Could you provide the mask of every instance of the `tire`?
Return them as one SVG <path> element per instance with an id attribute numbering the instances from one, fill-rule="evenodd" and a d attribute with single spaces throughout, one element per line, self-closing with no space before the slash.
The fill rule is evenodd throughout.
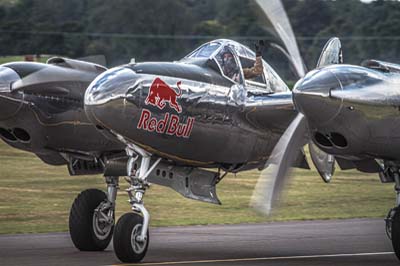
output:
<path id="1" fill-rule="evenodd" d="M 95 219 L 94 212 L 97 207 L 107 199 L 107 196 L 104 192 L 97 189 L 89 189 L 80 193 L 75 199 L 72 205 L 69 218 L 69 230 L 72 241 L 76 248 L 82 251 L 102 251 L 107 248 L 111 240 L 114 228 L 114 221 L 110 228 L 108 224 L 107 234 L 104 234 L 104 237 L 98 237 L 99 233 L 96 234 L 95 230 L 94 219 Z"/>
<path id="2" fill-rule="evenodd" d="M 136 213 L 126 213 L 119 219 L 116 225 L 114 235 L 113 241 L 114 251 L 118 259 L 125 263 L 136 263 L 141 261 L 144 257 L 146 255 L 149 243 L 149 231 L 147 231 L 147 240 L 142 244 L 137 243 L 132 243 L 132 239 L 134 239 L 140 233 L 143 222 L 143 217 Z"/>
<path id="3" fill-rule="evenodd" d="M 394 213 L 392 218 L 391 231 L 391 235 L 392 245 L 395 253 L 398 259 L 400 259 L 400 208 L 398 207 L 397 207 L 393 209 Z"/>

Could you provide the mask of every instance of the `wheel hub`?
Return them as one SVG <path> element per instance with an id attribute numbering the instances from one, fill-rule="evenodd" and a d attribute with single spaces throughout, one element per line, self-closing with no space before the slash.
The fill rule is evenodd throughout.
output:
<path id="1" fill-rule="evenodd" d="M 112 208 L 104 206 L 108 203 L 102 202 L 99 206 L 94 212 L 92 222 L 93 220 L 93 230 L 95 235 L 98 239 L 103 240 L 107 238 L 110 234 L 112 230 L 112 228 L 114 224 L 114 219 L 109 217 L 110 208 Z"/>
<path id="2" fill-rule="evenodd" d="M 142 226 L 141 224 L 137 224 L 133 229 L 131 235 L 131 246 L 135 253 L 139 254 L 143 252 L 145 250 L 147 242 L 147 238 L 142 241 L 138 241 L 140 237 L 142 228 Z"/>

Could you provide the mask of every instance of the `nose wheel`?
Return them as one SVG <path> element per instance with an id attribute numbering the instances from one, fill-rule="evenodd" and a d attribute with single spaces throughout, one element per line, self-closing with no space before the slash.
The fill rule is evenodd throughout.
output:
<path id="1" fill-rule="evenodd" d="M 143 218 L 140 214 L 136 213 L 126 213 L 119 219 L 115 229 L 113 243 L 116 256 L 123 262 L 138 262 L 143 259 L 147 252 L 149 241 L 149 229 L 146 230 L 146 234 L 144 239 L 140 239 L 142 231 L 143 225 Z"/>
<path id="2" fill-rule="evenodd" d="M 127 191 L 129 197 L 129 201 L 132 207 L 133 212 L 124 214 L 119 220 L 116 226 L 113 239 L 114 251 L 116 255 L 122 262 L 129 263 L 133 263 L 140 262 L 146 254 L 149 243 L 149 226 L 150 216 L 146 208 L 145 209 L 143 199 L 146 191 L 149 186 L 147 178 L 161 160 L 160 158 L 153 162 L 151 160 L 151 154 L 137 146 L 129 144 L 126 151 L 129 158 L 127 166 L 127 170 L 128 176 L 127 181 L 130 185 Z M 140 164 L 137 160 L 140 159 Z"/>

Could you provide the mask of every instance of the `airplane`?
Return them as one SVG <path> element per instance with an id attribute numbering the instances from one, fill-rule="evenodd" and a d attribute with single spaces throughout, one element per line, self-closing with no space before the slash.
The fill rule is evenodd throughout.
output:
<path id="1" fill-rule="evenodd" d="M 139 262 L 145 257 L 149 242 L 149 225 L 150 215 L 144 205 L 143 198 L 150 183 L 167 186 L 188 198 L 220 205 L 215 186 L 228 174 L 251 169 L 262 169 L 278 160 L 278 175 L 283 176 L 289 166 L 309 168 L 302 148 L 308 141 L 312 160 L 324 181 L 329 182 L 334 170 L 331 152 L 327 153 L 307 137 L 303 120 L 293 104 L 292 93 L 268 63 L 263 60 L 263 73 L 253 79 L 245 79 L 242 68 L 252 67 L 256 54 L 249 48 L 231 40 L 219 39 L 204 44 L 179 61 L 170 63 L 164 62 L 130 63 L 116 68 L 108 69 L 96 64 L 63 58 L 52 58 L 46 64 L 36 63 L 11 63 L 0 66 L 0 137 L 11 146 L 34 153 L 46 163 L 54 165 L 67 165 L 70 175 L 91 174 L 103 174 L 107 185 L 107 193 L 94 189 L 87 189 L 76 197 L 70 211 L 69 226 L 72 242 L 80 251 L 104 251 L 113 237 L 114 253 L 123 262 Z M 127 191 L 133 212 L 124 214 L 115 225 L 115 204 L 120 176 L 125 176 L 130 186 Z M 225 70 L 223 56 L 229 52 L 233 58 L 235 76 Z M 275 199 L 283 182 L 279 180 L 267 188 L 272 189 L 272 196 L 264 191 L 262 195 Z M 277 147 L 285 146 L 297 148 L 277 151 Z M 323 55 L 323 62 L 329 61 L 329 56 Z M 285 157 L 288 162 L 281 163 Z"/>
<path id="2" fill-rule="evenodd" d="M 255 54 L 251 49 L 231 40 L 221 39 L 206 43 L 179 61 L 170 63 L 163 62 L 132 63 L 119 67 L 108 69 L 98 64 L 59 57 L 50 58 L 46 64 L 33 62 L 12 62 L 0 66 L 0 138 L 12 147 L 34 153 L 44 162 L 51 165 L 67 165 L 70 175 L 104 174 L 108 193 L 95 189 L 87 189 L 76 197 L 70 211 L 69 226 L 72 242 L 80 251 L 104 251 L 113 237 L 115 254 L 122 262 L 138 262 L 146 255 L 149 239 L 148 233 L 149 215 L 143 203 L 143 197 L 150 183 L 167 186 L 188 198 L 220 205 L 215 186 L 229 173 L 264 167 L 276 143 L 297 114 L 294 109 L 290 90 L 268 63 L 263 60 L 263 73 L 255 78 L 246 80 L 243 75 L 243 67 L 250 67 L 254 64 Z M 115 226 L 115 204 L 120 176 L 127 176 L 130 187 L 127 191 L 133 211 L 121 217 Z M 235 80 L 224 72 L 222 54 L 231 53 L 237 75 Z M 295 152 L 294 167 L 309 168 L 303 150 Z M 330 173 L 323 170 L 330 163 L 323 159 L 315 163 L 321 173 Z M 327 181 L 327 175 L 321 175 Z"/>

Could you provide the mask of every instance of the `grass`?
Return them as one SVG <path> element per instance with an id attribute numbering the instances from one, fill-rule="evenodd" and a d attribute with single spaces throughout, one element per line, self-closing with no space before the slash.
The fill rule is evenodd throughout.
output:
<path id="1" fill-rule="evenodd" d="M 259 215 L 249 207 L 249 201 L 259 173 L 258 171 L 249 171 L 234 175 L 228 175 L 218 186 L 218 193 L 223 205 L 219 206 L 195 201 L 184 198 L 170 189 L 154 185 L 150 189 L 146 195 L 146 204 L 152 216 L 151 226 L 160 226 L 211 224 L 257 223 L 257 222 L 314 219 L 349 218 L 360 217 L 384 217 L 395 201 L 395 194 L 393 190 L 393 184 L 381 184 L 377 175 L 370 175 L 352 171 L 338 171 L 330 184 L 323 183 L 315 171 L 295 170 L 286 190 L 284 199 L 280 207 L 272 216 L 267 218 Z M 87 176 L 73 177 L 69 176 L 65 167 L 55 167 L 47 165 L 31 154 L 16 150 L 1 142 L 0 147 L 0 234 L 15 233 L 28 233 L 64 231 L 68 230 L 68 221 L 69 209 L 76 195 L 82 190 L 93 187 L 104 189 L 103 176 Z M 125 191 L 127 185 L 122 178 L 117 203 L 117 217 L 130 210 Z"/>

